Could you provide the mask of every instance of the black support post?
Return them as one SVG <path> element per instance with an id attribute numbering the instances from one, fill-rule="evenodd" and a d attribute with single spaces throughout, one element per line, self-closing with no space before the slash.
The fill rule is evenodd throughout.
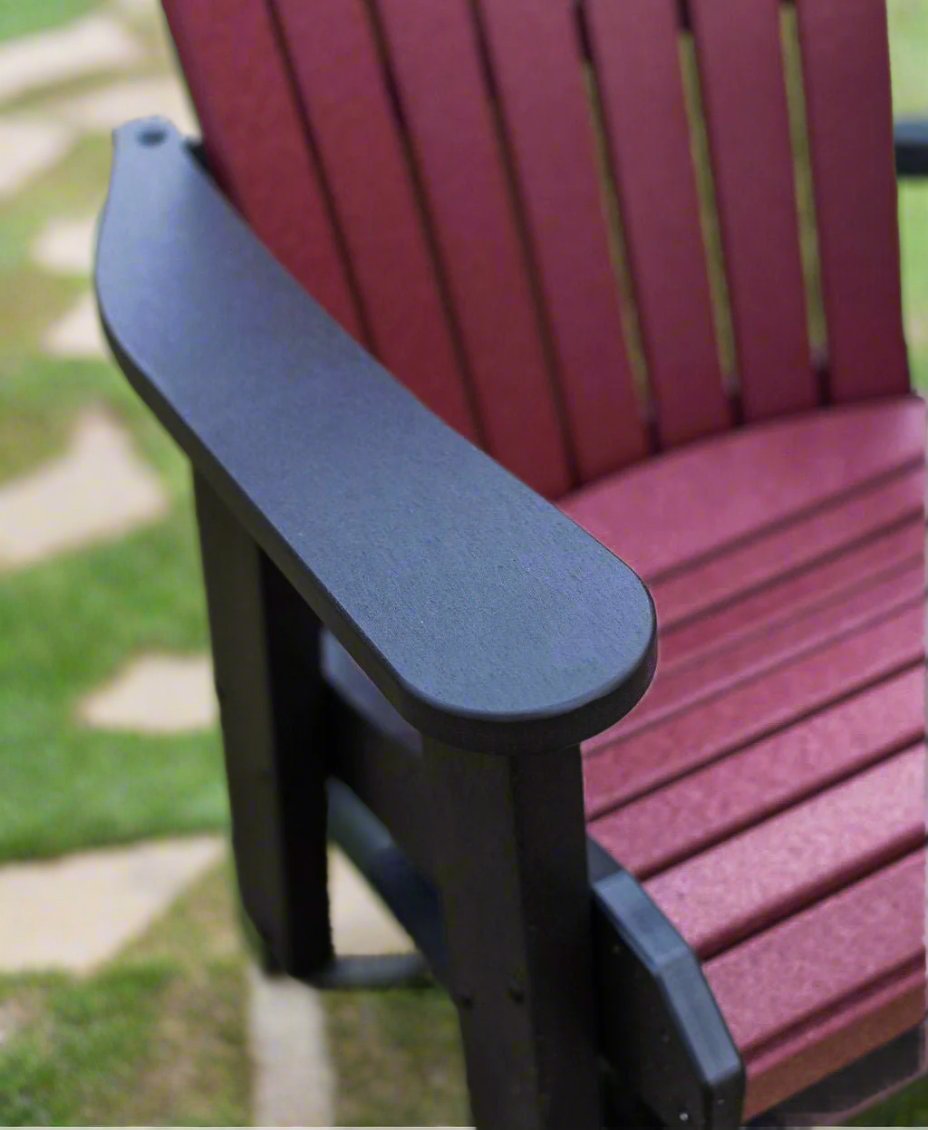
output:
<path id="1" fill-rule="evenodd" d="M 591 953 L 591 909 L 586 860 L 579 750 L 505 757 L 467 752 L 428 742 L 425 747 L 436 828 L 437 871 L 442 899 L 450 966 L 451 991 L 459 1012 L 474 1119 L 479 1130 L 597 1130 L 601 1125 L 596 1059 Z"/>
<path id="2" fill-rule="evenodd" d="M 232 818 L 232 834 L 237 875 L 244 909 L 260 938 L 270 962 L 293 976 L 311 976 L 330 961 L 332 955 L 327 894 L 325 761 L 328 742 L 324 688 L 319 669 L 319 624 L 311 611 L 201 476 L 195 475 L 195 492 Z"/>

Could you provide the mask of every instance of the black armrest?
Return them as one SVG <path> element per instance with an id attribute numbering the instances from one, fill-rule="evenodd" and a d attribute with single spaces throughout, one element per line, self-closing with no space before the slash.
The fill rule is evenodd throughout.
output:
<path id="1" fill-rule="evenodd" d="M 116 358 L 133 385 L 239 520 L 400 713 L 423 734 L 460 748 L 507 752 L 567 747 L 605 728 L 626 713 L 645 692 L 655 665 L 655 614 L 649 594 L 635 574 L 604 547 L 425 409 L 315 304 L 255 238 L 214 186 L 172 125 L 151 119 L 117 130 L 113 176 L 97 245 L 96 288 L 103 326 Z"/>
<path id="2" fill-rule="evenodd" d="M 900 119 L 895 122 L 894 136 L 897 174 L 902 177 L 928 177 L 928 119 Z"/>

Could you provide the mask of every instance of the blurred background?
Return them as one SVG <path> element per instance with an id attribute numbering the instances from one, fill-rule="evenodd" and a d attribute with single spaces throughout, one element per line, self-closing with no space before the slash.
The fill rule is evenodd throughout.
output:
<path id="1" fill-rule="evenodd" d="M 197 129 L 174 69 L 156 0 L 0 0 L 0 1124 L 457 1124 L 467 1120 L 453 1014 L 441 996 L 428 990 L 318 997 L 308 989 L 266 978 L 252 967 L 240 937 L 224 838 L 227 817 L 186 466 L 110 364 L 98 327 L 89 284 L 95 219 L 104 198 L 110 160 L 109 132 L 122 121 L 157 111 L 192 133 Z M 928 184 L 903 189 L 901 214 L 907 330 L 916 382 L 928 389 Z M 889 0 L 896 114 L 928 114 L 928 0 Z M 408 944 L 364 893 L 344 860 L 336 860 L 336 928 L 343 951 L 368 952 Z M 907 1096 L 882 1116 L 887 1124 L 928 1124 L 928 1091 Z"/>

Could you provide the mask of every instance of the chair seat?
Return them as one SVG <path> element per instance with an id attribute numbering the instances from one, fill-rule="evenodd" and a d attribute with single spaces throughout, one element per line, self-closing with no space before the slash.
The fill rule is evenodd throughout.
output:
<path id="1" fill-rule="evenodd" d="M 697 952 L 748 1069 L 747 1117 L 764 1110 L 919 1023 L 925 1015 L 924 939 L 924 413 L 921 401 L 908 397 L 818 412 L 735 432 L 650 460 L 566 498 L 563 509 L 632 565 L 648 582 L 658 608 L 661 660 L 650 692 L 630 716 L 583 748 L 589 833 L 639 879 Z"/>

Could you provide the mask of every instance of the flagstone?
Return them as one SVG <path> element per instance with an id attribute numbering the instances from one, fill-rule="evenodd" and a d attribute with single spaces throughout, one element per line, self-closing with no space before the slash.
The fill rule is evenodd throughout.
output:
<path id="1" fill-rule="evenodd" d="M 100 325 L 98 313 L 92 293 L 88 290 L 75 305 L 60 319 L 51 325 L 44 335 L 42 344 L 44 351 L 53 356 L 71 358 L 98 359 L 109 359 L 110 353 Z"/>
<path id="2" fill-rule="evenodd" d="M 327 1048 L 324 1013 L 318 992 L 303 984 L 283 977 L 269 977 L 252 968 L 249 975 L 249 999 L 248 1016 L 249 1042 L 254 1071 L 252 1094 L 254 1124 L 258 1126 L 332 1126 L 334 1122 L 334 1081 Z"/>
<path id="3" fill-rule="evenodd" d="M 70 147 L 73 137 L 72 130 L 64 124 L 45 119 L 24 116 L 20 117 L 5 116 L 0 119 L 0 199 L 8 198 L 20 190 L 60 160 Z M 0 76 L 2 76 L 2 63 L 0 63 Z"/>
<path id="4" fill-rule="evenodd" d="M 336 952 L 340 955 L 367 955 L 411 952 L 414 948 L 413 942 L 386 908 L 354 866 L 340 850 L 332 849 L 329 855 L 329 889 L 333 939 Z"/>
<path id="5" fill-rule="evenodd" d="M 129 79 L 101 87 L 66 101 L 56 111 L 64 120 L 84 130 L 108 132 L 129 120 L 156 115 L 167 117 L 184 133 L 199 133 L 195 115 L 181 83 L 172 75 L 162 77 Z"/>
<path id="6" fill-rule="evenodd" d="M 208 728 L 215 723 L 217 712 L 211 664 L 208 656 L 161 655 L 143 655 L 133 659 L 109 682 L 85 698 L 78 707 L 79 718 L 94 728 L 165 734 L 187 732 Z"/>
<path id="7" fill-rule="evenodd" d="M 0 486 L 0 569 L 21 567 L 94 542 L 113 539 L 164 516 L 168 509 L 168 498 L 156 474 L 135 453 L 129 433 L 103 411 L 95 409 L 80 414 L 65 452 L 32 472 Z"/>
<path id="8" fill-rule="evenodd" d="M 221 837 L 203 836 L 184 839 L 155 841 L 122 848 L 79 853 L 58 859 L 13 864 L 0 868 L 0 971 L 8 973 L 43 970 L 63 970 L 79 973 L 90 972 L 143 932 L 188 885 L 221 859 L 225 848 Z"/>
<path id="9" fill-rule="evenodd" d="M 95 13 L 55 29 L 17 38 L 0 45 L 0 100 L 9 100 L 39 88 L 60 83 L 89 74 L 116 69 L 122 70 L 137 64 L 142 57 L 141 47 L 122 22 L 103 13 Z"/>
<path id="10" fill-rule="evenodd" d="M 31 253 L 33 261 L 39 266 L 50 272 L 68 275 L 89 275 L 91 271 L 97 221 L 95 216 L 78 219 L 54 219 L 42 230 L 32 246 Z"/>

